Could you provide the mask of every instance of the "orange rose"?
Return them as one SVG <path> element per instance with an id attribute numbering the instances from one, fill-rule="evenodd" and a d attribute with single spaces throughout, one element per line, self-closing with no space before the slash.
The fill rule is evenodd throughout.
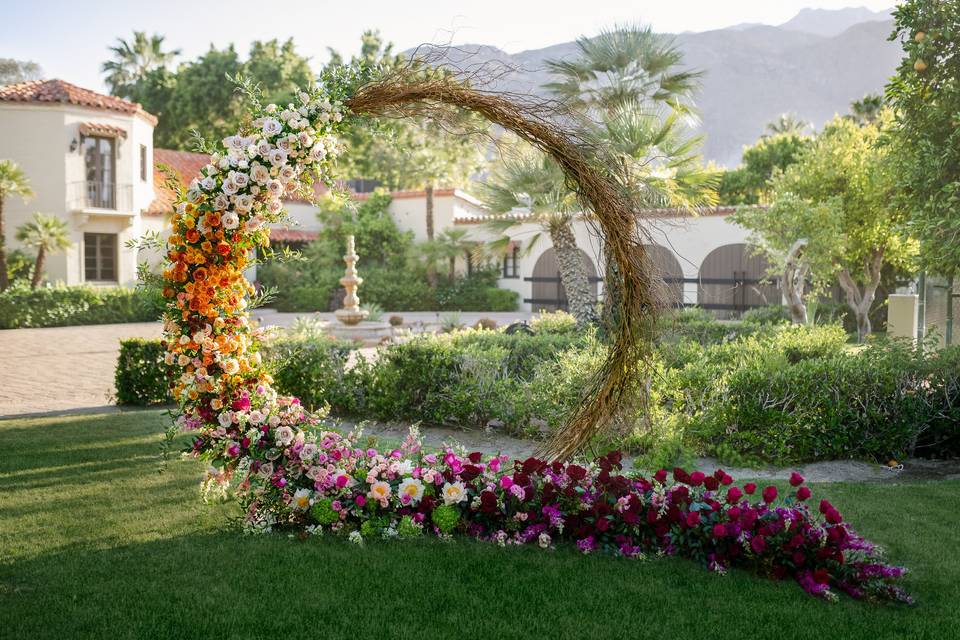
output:
<path id="1" fill-rule="evenodd" d="M 195 229 L 189 229 L 186 234 L 185 233 L 187 242 L 192 243 L 190 244 L 197 243 L 200 239 L 200 233 Z"/>

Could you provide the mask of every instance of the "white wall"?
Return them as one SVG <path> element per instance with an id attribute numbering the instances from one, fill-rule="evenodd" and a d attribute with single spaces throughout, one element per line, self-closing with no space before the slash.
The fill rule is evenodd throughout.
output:
<path id="1" fill-rule="evenodd" d="M 36 196 L 27 204 L 11 197 L 6 204 L 7 246 L 12 249 L 19 246 L 14 237 L 17 228 L 38 212 L 57 215 L 68 222 L 73 246 L 65 252 L 49 257 L 46 268 L 48 280 L 77 284 L 83 282 L 83 232 L 117 233 L 118 246 L 117 278 L 120 284 L 133 285 L 136 279 L 136 253 L 124 247 L 125 242 L 142 235 L 141 211 L 147 208 L 154 197 L 152 164 L 147 167 L 145 182 L 140 180 L 140 144 L 147 145 L 147 163 L 152 163 L 152 124 L 143 117 L 63 104 L 49 105 L 30 103 L 0 103 L 0 158 L 12 159 L 22 167 Z M 79 185 L 86 178 L 79 131 L 80 124 L 88 122 L 122 128 L 128 135 L 117 140 L 116 181 L 119 187 L 116 211 L 86 210 L 77 200 Z M 77 140 L 78 148 L 70 152 L 72 141 Z M 130 196 L 122 195 L 125 188 L 130 190 Z"/>

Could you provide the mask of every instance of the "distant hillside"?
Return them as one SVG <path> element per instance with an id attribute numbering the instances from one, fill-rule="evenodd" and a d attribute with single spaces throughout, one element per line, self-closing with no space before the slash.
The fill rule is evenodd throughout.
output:
<path id="1" fill-rule="evenodd" d="M 743 146 L 754 142 L 763 132 L 766 124 L 789 111 L 819 127 L 837 113 L 846 113 L 851 102 L 871 92 L 880 92 L 900 61 L 901 50 L 897 42 L 887 42 L 893 22 L 882 17 L 890 12 L 871 12 L 866 9 L 848 9 L 836 11 L 804 10 L 782 26 L 745 25 L 699 33 L 684 33 L 677 36 L 688 66 L 707 71 L 696 101 L 702 116 L 702 130 L 706 134 L 705 157 L 726 166 L 738 165 Z M 550 79 L 543 61 L 575 55 L 575 43 L 569 42 L 540 49 L 510 54 L 486 45 L 464 45 L 445 53 L 446 59 L 464 70 L 482 69 L 499 75 L 492 88 L 523 93 L 542 93 L 541 85 Z M 820 35 L 853 20 L 859 21 L 833 34 Z"/>

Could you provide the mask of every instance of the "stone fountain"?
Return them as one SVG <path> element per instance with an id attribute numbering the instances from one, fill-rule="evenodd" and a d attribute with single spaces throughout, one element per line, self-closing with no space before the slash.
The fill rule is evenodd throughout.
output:
<path id="1" fill-rule="evenodd" d="M 347 251 L 343 258 L 346 265 L 345 275 L 339 281 L 346 291 L 342 308 L 335 311 L 336 318 L 346 326 L 356 326 L 367 317 L 368 311 L 361 309 L 357 289 L 364 280 L 357 275 L 356 264 L 359 258 L 355 250 L 355 236 L 349 235 L 347 241 Z"/>

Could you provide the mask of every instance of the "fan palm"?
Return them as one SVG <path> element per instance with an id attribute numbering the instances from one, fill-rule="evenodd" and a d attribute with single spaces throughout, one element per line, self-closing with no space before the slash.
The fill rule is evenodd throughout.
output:
<path id="1" fill-rule="evenodd" d="M 16 237 L 24 246 L 33 248 L 37 251 L 37 255 L 30 287 L 36 289 L 39 285 L 43 275 L 45 259 L 49 255 L 68 249 L 73 244 L 69 239 L 69 228 L 65 221 L 57 217 L 40 213 L 35 213 L 32 220 L 20 226 L 17 230 Z"/>
<path id="2" fill-rule="evenodd" d="M 577 55 L 571 59 L 547 61 L 547 69 L 558 78 L 544 86 L 573 108 L 583 112 L 614 109 L 624 104 L 642 99 L 670 104 L 681 111 L 690 108 L 690 99 L 698 87 L 702 72 L 693 70 L 680 70 L 683 54 L 672 37 L 654 33 L 649 27 L 631 26 L 618 26 L 613 29 L 603 31 L 594 38 L 581 37 L 576 41 Z"/>
<path id="3" fill-rule="evenodd" d="M 21 168 L 13 160 L 0 160 L 0 291 L 5 290 L 9 284 L 8 279 L 5 240 L 5 228 L 4 205 L 5 199 L 9 196 L 19 196 L 26 202 L 33 194 L 29 182 Z"/>
<path id="4" fill-rule="evenodd" d="M 851 103 L 851 113 L 849 117 L 860 125 L 871 124 L 877 121 L 883 109 L 884 103 L 884 97 L 878 94 L 867 94 L 860 100 L 855 101 Z"/>
<path id="5" fill-rule="evenodd" d="M 785 134 L 790 134 L 802 136 L 810 124 L 791 113 L 785 113 L 780 115 L 776 121 L 767 124 L 766 129 L 766 134 L 762 137 L 767 137 Z"/>
<path id="6" fill-rule="evenodd" d="M 568 299 L 571 313 L 581 326 L 598 321 L 594 296 L 580 250 L 576 244 L 572 223 L 578 208 L 577 196 L 568 188 L 562 169 L 550 158 L 532 150 L 524 150 L 505 158 L 480 188 L 480 196 L 487 208 L 500 215 L 492 218 L 486 225 L 494 232 L 502 233 L 519 222 L 517 216 L 509 214 L 522 212 L 524 220 L 537 224 L 541 229 L 527 245 L 533 247 L 543 232 L 549 236 L 556 254 L 561 282 Z M 506 245 L 509 239 L 505 238 L 488 246 L 493 250 Z"/>
<path id="7" fill-rule="evenodd" d="M 151 71 L 168 65 L 180 54 L 180 50 L 163 51 L 164 36 L 155 34 L 150 36 L 141 31 L 134 31 L 134 36 L 131 42 L 118 37 L 116 46 L 108 47 L 114 58 L 103 63 L 101 69 L 106 75 L 105 81 L 110 88 L 113 95 L 128 97 L 130 88 Z"/>

